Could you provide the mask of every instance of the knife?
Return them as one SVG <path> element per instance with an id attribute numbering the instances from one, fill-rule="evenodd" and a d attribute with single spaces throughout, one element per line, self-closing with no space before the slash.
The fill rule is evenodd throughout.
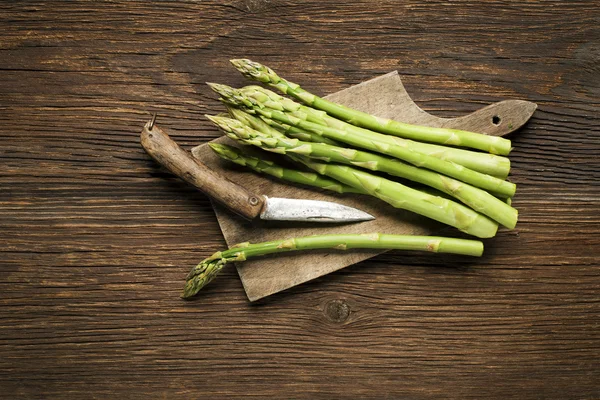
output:
<path id="1" fill-rule="evenodd" d="M 156 114 L 144 127 L 141 134 L 141 145 L 154 160 L 177 176 L 184 180 L 246 219 L 251 220 L 258 218 L 265 220 L 296 221 L 303 221 L 333 223 L 344 223 L 365 221 L 376 219 L 371 215 L 358 209 L 331 202 L 325 201 L 277 198 L 256 194 L 220 175 L 201 162 L 195 159 L 170 138 L 166 133 L 155 124 Z"/>

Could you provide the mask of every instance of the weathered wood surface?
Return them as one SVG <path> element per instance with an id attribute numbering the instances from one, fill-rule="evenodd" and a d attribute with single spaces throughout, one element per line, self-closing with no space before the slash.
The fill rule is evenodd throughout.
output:
<path id="1" fill-rule="evenodd" d="M 268 176 L 256 174 L 232 163 L 220 159 L 206 143 L 193 148 L 191 152 L 195 158 L 217 173 L 254 192 L 271 197 L 280 197 L 331 201 L 366 211 L 377 219 L 357 224 L 293 224 L 256 221 L 251 223 L 239 217 L 226 208 L 213 203 L 217 219 L 227 245 L 231 246 L 248 241 L 256 243 L 290 237 L 299 237 L 318 234 L 379 233 L 418 235 L 438 234 L 444 226 L 424 217 L 393 207 L 371 196 L 341 195 L 323 190 L 294 186 Z M 427 113 L 418 107 L 408 95 L 397 72 L 394 71 L 331 94 L 327 98 L 350 107 L 382 117 L 400 120 L 404 122 L 438 127 L 442 126 L 502 136 L 514 131 L 528 121 L 536 107 L 535 103 L 519 100 L 508 100 L 496 103 L 459 118 L 440 118 Z M 346 252 L 307 252 L 284 258 L 274 257 L 256 259 L 235 264 L 245 291 L 250 301 L 255 301 L 383 253 L 384 249 Z M 236 144 L 226 136 L 212 141 Z M 445 234 L 451 235 L 459 232 L 448 229 Z M 258 158 L 269 154 L 257 152 Z"/>
<path id="2" fill-rule="evenodd" d="M 268 398 L 600 398 L 600 204 L 599 116 L 600 108 L 600 12 L 596 1 L 468 2 L 416 2 L 247 1 L 216 2 L 3 2 L 0 6 L 0 239 L 0 398 L 21 398 Z M 177 298 L 187 268 L 224 245 L 208 198 L 156 167 L 139 145 L 139 132 L 152 110 L 160 112 L 162 125 L 187 149 L 219 135 L 201 115 L 221 109 L 203 81 L 219 81 L 237 85 L 246 82 L 228 67 L 228 58 L 247 56 L 289 71 L 288 76 L 319 94 L 331 93 L 388 71 L 399 70 L 410 94 L 423 109 L 443 117 L 461 115 L 507 97 L 531 100 L 540 106 L 528 126 L 513 136 L 513 180 L 520 186 L 514 204 L 521 211 L 518 228 L 487 242 L 486 257 L 464 266 L 463 259 L 391 252 L 253 304 L 247 301 L 235 269 L 229 268 L 192 303 Z"/>

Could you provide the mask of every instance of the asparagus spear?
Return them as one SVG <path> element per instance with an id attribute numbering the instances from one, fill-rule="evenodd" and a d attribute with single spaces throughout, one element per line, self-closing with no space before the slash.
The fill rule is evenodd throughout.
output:
<path id="1" fill-rule="evenodd" d="M 480 256 L 483 252 L 483 245 L 480 241 L 431 236 L 417 236 L 371 233 L 367 234 L 353 234 L 319 235 L 302 237 L 252 244 L 248 242 L 236 245 L 227 250 L 215 253 L 201 262 L 191 270 L 186 279 L 186 283 L 181 298 L 188 298 L 194 296 L 207 284 L 214 279 L 219 272 L 227 263 L 244 261 L 248 258 L 276 253 L 291 251 L 321 249 L 333 249 L 337 250 L 360 249 L 413 250 L 440 253 L 450 253 L 473 256 Z"/>
<path id="2" fill-rule="evenodd" d="M 427 185 L 452 196 L 479 212 L 484 214 L 510 229 L 514 228 L 517 222 L 518 212 L 503 201 L 480 189 L 429 170 L 421 169 L 391 158 L 358 150 L 339 147 L 321 143 L 310 143 L 279 136 L 275 137 L 258 131 L 229 118 L 211 117 L 209 118 L 223 130 L 235 134 L 234 138 L 238 138 L 272 152 L 287 154 L 298 154 L 329 162 L 334 162 L 352 165 L 376 171 L 380 171 Z"/>
<path id="3" fill-rule="evenodd" d="M 238 90 L 225 85 L 217 84 L 209 84 L 214 91 L 221 95 L 221 101 L 236 107 L 246 107 L 247 112 L 256 113 L 264 117 L 266 122 L 270 119 L 279 121 L 284 124 L 296 126 L 316 134 L 357 147 L 385 154 L 408 162 L 418 167 L 424 167 L 449 176 L 472 185 L 503 196 L 512 197 L 517 187 L 512 183 L 466 168 L 461 165 L 416 152 L 401 146 L 382 142 L 358 135 L 352 135 L 340 130 L 310 122 L 293 116 L 288 113 L 267 107 L 256 100 L 246 96 Z"/>
<path id="4" fill-rule="evenodd" d="M 368 137 L 386 143 L 399 145 L 420 153 L 429 155 L 459 164 L 476 171 L 503 179 L 507 177 L 510 170 L 510 160 L 506 157 L 485 153 L 420 142 L 404 139 L 394 136 L 382 134 L 353 125 L 328 115 L 322 111 L 313 109 L 290 100 L 262 87 L 253 85 L 239 89 L 243 94 L 271 108 L 288 112 L 297 117 L 315 123 L 357 135 Z"/>
<path id="5" fill-rule="evenodd" d="M 279 166 L 272 161 L 264 160 L 244 154 L 242 151 L 234 147 L 216 143 L 208 143 L 212 150 L 220 157 L 233 162 L 239 165 L 245 166 L 259 173 L 270 175 L 291 182 L 325 189 L 341 193 L 365 193 L 365 191 L 348 186 L 322 176 L 315 173 L 302 171 L 286 168 Z"/>
<path id="6" fill-rule="evenodd" d="M 461 130 L 418 126 L 375 116 L 326 100 L 304 90 L 299 85 L 281 78 L 272 70 L 266 66 L 246 59 L 238 59 L 230 61 L 244 76 L 267 84 L 295 98 L 309 106 L 324 111 L 333 116 L 356 125 L 383 133 L 420 141 L 473 148 L 485 151 L 493 154 L 508 155 L 511 149 L 511 141 L 504 138 L 480 134 Z"/>

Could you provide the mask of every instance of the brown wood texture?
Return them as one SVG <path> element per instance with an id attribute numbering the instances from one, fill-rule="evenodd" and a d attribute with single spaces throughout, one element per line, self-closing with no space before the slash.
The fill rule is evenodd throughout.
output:
<path id="1" fill-rule="evenodd" d="M 0 310 L 0 399 L 160 398 L 448 398 L 591 399 L 600 397 L 600 158 L 600 78 L 600 11 L 596 1 L 382 1 L 372 2 L 228 0 L 195 2 L 6 2 L 0 4 Z M 177 298 L 189 267 L 225 245 L 207 196 L 157 167 L 139 145 L 139 132 L 153 110 L 185 150 L 220 135 L 202 115 L 223 110 L 203 81 L 241 85 L 246 81 L 228 66 L 228 58 L 247 57 L 264 62 L 318 94 L 332 93 L 396 69 L 419 107 L 442 118 L 460 116 L 502 99 L 526 99 L 539 104 L 534 116 L 525 127 L 513 136 L 512 180 L 519 185 L 514 204 L 521 212 L 517 229 L 486 241 L 486 255 L 466 265 L 463 258 L 389 252 L 252 304 L 248 302 L 235 269 L 229 268 L 192 302 Z"/>
<path id="2" fill-rule="evenodd" d="M 258 217 L 265 203 L 265 198 L 250 191 L 245 187 L 231 181 L 224 175 L 220 175 L 213 169 L 207 166 L 200 160 L 194 159 L 191 153 L 183 149 L 170 138 L 168 134 L 155 124 L 155 115 L 152 120 L 145 124 L 140 137 L 140 142 L 145 151 L 160 165 L 166 168 L 175 175 L 199 189 L 213 200 L 219 202 L 235 213 L 237 218 L 252 220 Z"/>
<path id="3" fill-rule="evenodd" d="M 223 207 L 215 206 L 216 215 L 228 247 L 246 241 L 256 243 L 284 238 L 323 234 L 364 233 L 375 232 L 393 234 L 422 235 L 438 234 L 444 227 L 424 217 L 418 217 L 412 213 L 394 208 L 378 199 L 367 196 L 347 195 L 341 196 L 322 190 L 306 190 L 266 176 L 253 173 L 244 168 L 237 168 L 229 162 L 223 162 L 206 144 L 192 148 L 192 154 L 196 159 L 208 164 L 209 168 L 254 192 L 271 197 L 282 197 L 331 201 L 364 210 L 377 219 L 357 224 L 298 224 L 263 222 L 248 223 Z M 428 114 L 416 105 L 405 90 L 398 73 L 394 71 L 327 96 L 327 98 L 350 107 L 382 117 L 395 119 L 410 123 L 459 128 L 501 136 L 516 130 L 529 120 L 536 107 L 535 103 L 519 100 L 509 100 L 493 104 L 459 118 L 441 118 Z M 385 251 L 367 250 L 347 252 L 310 252 L 282 258 L 276 257 L 262 258 L 236 264 L 245 292 L 252 302 L 380 254 Z M 214 141 L 234 144 L 226 136 Z M 449 229 L 444 231 L 447 235 L 457 234 Z M 255 153 L 259 157 L 265 157 L 264 153 Z"/>

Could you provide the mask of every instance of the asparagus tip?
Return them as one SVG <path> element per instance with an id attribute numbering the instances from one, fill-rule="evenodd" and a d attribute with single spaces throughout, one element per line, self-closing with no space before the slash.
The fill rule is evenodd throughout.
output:
<path id="1" fill-rule="evenodd" d="M 188 280 L 185 285 L 180 297 L 185 300 L 188 300 L 194 296 L 199 292 L 202 287 L 197 287 L 197 286 L 194 281 L 195 280 Z"/>
<path id="2" fill-rule="evenodd" d="M 232 161 L 239 158 L 239 151 L 234 147 L 222 144 L 216 143 L 209 143 L 209 145 L 214 152 L 221 157 L 228 160 Z"/>
<path id="3" fill-rule="evenodd" d="M 206 82 L 207 85 L 214 91 L 218 94 L 222 96 L 230 96 L 234 94 L 236 90 L 232 87 L 224 84 L 210 82 Z"/>
<path id="4" fill-rule="evenodd" d="M 237 69 L 247 69 L 247 67 L 253 64 L 258 64 L 248 59 L 242 58 L 238 59 L 233 59 L 229 60 L 232 65 Z"/>
<path id="5" fill-rule="evenodd" d="M 229 62 L 240 72 L 245 76 L 251 79 L 257 80 L 264 83 L 270 83 L 279 80 L 279 78 L 275 72 L 268 67 L 264 65 L 254 61 L 247 59 L 233 59 Z"/>
<path id="6" fill-rule="evenodd" d="M 222 144 L 209 142 L 208 144 L 212 150 L 213 150 L 218 153 L 219 152 L 222 150 L 223 146 Z"/>
<path id="7" fill-rule="evenodd" d="M 227 117 L 206 115 L 207 118 L 221 129 L 226 133 L 234 131 L 236 129 L 238 130 L 243 128 L 244 126 L 240 121 Z"/>
<path id="8" fill-rule="evenodd" d="M 219 125 L 217 121 L 218 121 L 219 117 L 218 116 L 205 114 L 204 116 L 216 125 L 218 126 Z"/>
<path id="9" fill-rule="evenodd" d="M 197 294 L 200 289 L 195 287 L 196 286 L 194 281 L 193 278 L 192 279 L 188 279 L 185 284 L 182 292 L 180 296 L 183 299 L 188 299 L 192 297 L 196 294 Z"/>
<path id="10" fill-rule="evenodd" d="M 211 82 L 205 82 L 214 92 L 221 96 L 219 100 L 220 100 L 226 104 L 236 107 L 246 108 L 251 107 L 255 105 L 253 101 L 243 94 L 240 90 L 224 84 L 213 83 Z"/>

